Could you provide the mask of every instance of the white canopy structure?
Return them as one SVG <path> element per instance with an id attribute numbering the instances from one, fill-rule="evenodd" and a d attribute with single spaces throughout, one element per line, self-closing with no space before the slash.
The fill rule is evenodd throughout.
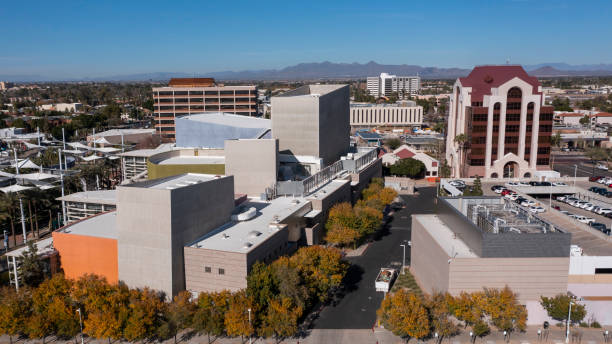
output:
<path id="1" fill-rule="evenodd" d="M 27 174 L 21 174 L 17 176 L 16 177 L 20 179 L 24 179 L 36 181 L 40 181 L 52 179 L 57 179 L 61 178 L 57 175 L 46 173 L 29 173 Z"/>
<path id="2" fill-rule="evenodd" d="M 34 187 L 28 187 L 16 184 L 14 185 L 12 185 L 5 187 L 0 188 L 0 191 L 6 194 L 10 193 L 19 192 L 25 190 L 31 189 Z"/>
<path id="3" fill-rule="evenodd" d="M 98 159 L 102 159 L 103 158 L 95 155 L 90 155 L 92 156 L 82 157 L 80 158 L 83 159 L 85 161 L 90 162 L 88 161 L 93 161 Z"/>
<path id="4" fill-rule="evenodd" d="M 120 159 L 120 157 L 118 156 L 110 156 L 106 158 L 110 159 L 108 160 L 113 160 Z"/>
<path id="5" fill-rule="evenodd" d="M 34 144 L 27 142 L 23 142 L 23 144 L 29 149 L 42 148 L 44 149 L 45 147 L 43 146 L 39 146 L 41 145 Z"/>
<path id="6" fill-rule="evenodd" d="M 70 150 L 67 149 L 62 151 L 62 153 L 63 153 L 71 155 L 82 155 L 86 153 L 88 151 L 78 150 L 79 149 Z"/>
<path id="7" fill-rule="evenodd" d="M 102 137 L 100 138 L 99 138 L 95 140 L 94 141 L 95 144 L 102 144 L 111 145 L 111 143 L 103 137 Z"/>
<path id="8" fill-rule="evenodd" d="M 8 177 L 10 178 L 15 177 L 15 174 L 10 173 L 2 171 L 0 171 L 0 176 L 4 177 Z"/>
<path id="9" fill-rule="evenodd" d="M 66 144 L 73 148 L 74 149 L 81 149 L 90 150 L 93 148 L 79 142 L 67 142 Z"/>
<path id="10" fill-rule="evenodd" d="M 114 153 L 120 151 L 120 149 L 111 147 L 103 147 L 99 148 L 94 148 L 94 150 L 103 153 Z"/>
<path id="11" fill-rule="evenodd" d="M 13 167 L 19 166 L 17 167 L 21 169 L 23 168 L 40 169 L 40 166 L 39 166 L 34 163 L 29 159 L 26 159 L 24 160 L 19 161 L 10 165 Z"/>

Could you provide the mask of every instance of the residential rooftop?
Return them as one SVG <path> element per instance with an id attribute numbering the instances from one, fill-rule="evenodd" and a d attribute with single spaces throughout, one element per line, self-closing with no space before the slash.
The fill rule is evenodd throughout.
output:
<path id="1" fill-rule="evenodd" d="M 174 144 L 172 143 L 165 143 L 167 144 L 162 144 L 157 147 L 153 149 L 143 149 L 130 151 L 118 154 L 116 154 L 120 156 L 141 157 L 149 157 L 162 152 L 170 151 L 174 149 Z"/>
<path id="2" fill-rule="evenodd" d="M 112 211 L 92 216 L 73 223 L 59 229 L 58 232 L 65 233 L 111 239 L 118 239 L 118 231 L 116 219 L 116 211 Z"/>
<path id="3" fill-rule="evenodd" d="M 279 226 L 285 219 L 301 210 L 305 212 L 310 211 L 310 203 L 303 198 L 281 197 L 268 202 L 258 201 L 251 199 L 243 203 L 239 208 L 244 212 L 252 208 L 256 208 L 256 216 L 246 221 L 231 221 L 223 225 L 188 245 L 190 247 L 232 252 L 245 253 L 249 252 L 270 238 L 280 230 L 288 230 Z"/>
<path id="4" fill-rule="evenodd" d="M 119 136 L 123 135 L 144 134 L 149 133 L 153 134 L 155 131 L 155 129 L 111 129 L 106 131 L 97 133 L 92 135 L 95 138 L 99 138 L 107 136 Z"/>
<path id="5" fill-rule="evenodd" d="M 178 156 L 173 156 L 163 160 L 159 161 L 158 165 L 189 165 L 212 164 L 225 164 L 225 156 L 192 156 L 180 155 Z"/>

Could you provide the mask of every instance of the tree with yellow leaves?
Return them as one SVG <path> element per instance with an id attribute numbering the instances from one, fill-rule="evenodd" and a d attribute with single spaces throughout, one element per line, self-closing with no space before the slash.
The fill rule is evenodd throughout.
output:
<path id="1" fill-rule="evenodd" d="M 335 224 L 327 227 L 327 233 L 325 237 L 326 242 L 334 245 L 343 246 L 348 246 L 355 243 L 361 236 L 358 230 L 353 228 L 338 224 Z"/>
<path id="2" fill-rule="evenodd" d="M 434 293 L 432 296 L 426 299 L 427 307 L 429 311 L 432 324 L 432 328 L 434 332 L 438 333 L 438 344 L 445 338 L 455 335 L 459 330 L 457 326 L 450 317 L 452 315 L 450 306 L 454 297 L 447 293 Z"/>
<path id="3" fill-rule="evenodd" d="M 428 312 L 425 306 L 423 299 L 413 293 L 412 294 L 402 289 L 394 294 L 387 294 L 387 296 L 383 301 L 380 308 L 377 313 L 383 324 L 395 334 L 403 338 L 414 338 L 419 339 L 427 336 L 430 332 L 430 325 Z"/>
<path id="4" fill-rule="evenodd" d="M 192 326 L 194 314 L 197 308 L 197 307 L 191 299 L 191 293 L 187 291 L 182 291 L 174 297 L 173 301 L 167 307 L 160 325 L 157 330 L 157 334 L 160 339 L 166 339 L 172 337 L 174 338 L 174 343 L 177 343 L 177 336 L 178 332 Z"/>
<path id="5" fill-rule="evenodd" d="M 454 310 L 454 314 L 457 319 L 464 321 L 466 327 L 469 325 L 473 325 L 481 319 L 483 315 L 483 309 L 485 302 L 485 296 L 483 292 L 476 292 L 472 293 L 462 292 L 453 299 L 451 308 Z"/>
<path id="6" fill-rule="evenodd" d="M 507 286 L 503 289 L 484 289 L 485 300 L 484 310 L 491 320 L 491 323 L 500 330 L 510 332 L 515 330 L 524 331 L 526 327 L 527 312 L 524 306 L 520 304 L 516 295 Z"/>
<path id="7" fill-rule="evenodd" d="M 129 314 L 125 322 L 125 327 L 123 330 L 123 337 L 129 341 L 136 341 L 151 338 L 156 334 L 156 330 L 161 323 L 161 316 L 165 311 L 165 304 L 161 294 L 148 288 L 141 289 L 143 290 L 133 289 L 129 291 Z"/>
<path id="8" fill-rule="evenodd" d="M 229 303 L 229 307 L 225 315 L 224 322 L 227 334 L 230 336 L 241 336 L 241 338 L 252 335 L 254 331 L 252 324 L 249 319 L 248 309 L 251 309 L 251 317 L 255 317 L 255 310 L 253 302 L 248 298 L 245 291 L 241 290 L 231 296 Z"/>
<path id="9" fill-rule="evenodd" d="M 105 294 L 89 296 L 91 303 L 90 309 L 84 322 L 84 332 L 87 334 L 96 338 L 108 338 L 109 343 L 113 340 L 119 340 L 123 338 L 123 331 L 130 313 L 129 305 L 130 301 L 130 293 L 129 288 L 125 285 L 120 283 L 119 285 L 109 286 Z M 95 283 L 96 287 L 101 287 Z"/>
<path id="10" fill-rule="evenodd" d="M 298 320 L 301 316 L 303 311 L 301 307 L 295 305 L 290 298 L 281 298 L 279 299 L 271 299 L 268 304 L 267 311 L 263 319 L 262 326 L 259 331 L 259 334 L 265 337 L 272 336 L 276 338 L 277 344 L 283 339 L 295 335 L 297 331 Z"/>
<path id="11" fill-rule="evenodd" d="M 0 333 L 7 334 L 11 344 L 13 336 L 17 336 L 23 334 L 31 311 L 32 302 L 30 289 L 22 288 L 18 291 L 11 287 L 3 287 L 0 291 Z"/>
<path id="12" fill-rule="evenodd" d="M 338 249 L 332 248 L 326 248 L 322 246 L 307 246 L 299 249 L 295 254 L 290 257 L 290 264 L 298 270 L 309 290 L 309 294 L 317 298 L 321 301 L 325 301 L 328 297 L 329 291 L 334 288 L 338 287 L 341 283 L 348 269 L 348 263 L 342 259 L 342 254 Z"/>
<path id="13" fill-rule="evenodd" d="M 200 293 L 196 304 L 197 306 L 193 317 L 192 326 L 199 333 L 206 333 L 208 337 L 208 342 L 211 343 L 211 336 L 221 336 L 225 331 L 225 320 L 229 307 L 232 296 L 228 290 L 212 293 Z"/>

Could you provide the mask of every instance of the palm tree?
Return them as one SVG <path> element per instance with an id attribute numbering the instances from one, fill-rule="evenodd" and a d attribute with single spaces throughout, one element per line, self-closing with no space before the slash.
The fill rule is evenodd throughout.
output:
<path id="1" fill-rule="evenodd" d="M 15 229 L 14 224 L 14 220 L 16 205 L 18 199 L 15 193 L 3 193 L 0 199 L 0 209 L 2 210 L 0 213 L 0 220 L 9 220 L 10 224 L 11 232 L 13 239 L 13 247 L 17 246 L 16 242 Z"/>
<path id="2" fill-rule="evenodd" d="M 454 139 L 454 142 L 458 144 L 459 146 L 459 158 L 460 166 L 464 164 L 463 158 L 463 153 L 466 143 L 468 139 L 467 135 L 464 133 L 460 133 L 462 134 L 458 134 Z"/>

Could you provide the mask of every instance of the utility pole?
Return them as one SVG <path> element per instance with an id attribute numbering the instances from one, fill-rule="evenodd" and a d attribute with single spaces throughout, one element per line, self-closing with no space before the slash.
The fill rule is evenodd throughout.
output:
<path id="1" fill-rule="evenodd" d="M 20 195 L 19 199 L 20 209 L 21 219 L 23 238 L 23 243 L 26 244 L 27 242 L 27 238 L 25 220 L 23 206 L 22 199 Z"/>
<path id="2" fill-rule="evenodd" d="M 62 136 L 63 146 L 63 150 L 66 150 L 65 135 L 65 131 L 63 126 L 62 128 Z"/>
<path id="3" fill-rule="evenodd" d="M 570 325 L 571 319 L 571 315 L 572 301 L 570 297 L 569 304 L 569 309 L 568 314 L 566 334 L 565 343 L 567 344 L 569 343 Z"/>
<path id="4" fill-rule="evenodd" d="M 81 340 L 81 344 L 84 344 L 83 335 L 82 317 L 81 313 L 81 309 L 79 308 L 75 311 L 79 313 L 80 330 Z"/>
<path id="5" fill-rule="evenodd" d="M 402 247 L 403 247 L 403 252 L 402 269 L 401 274 L 405 274 L 405 255 L 406 245 L 404 244 L 399 245 Z"/>
<path id="6" fill-rule="evenodd" d="M 15 148 L 13 148 L 15 162 L 16 174 L 19 175 L 19 164 L 17 156 L 17 153 Z"/>
<path id="7" fill-rule="evenodd" d="M 67 221 L 66 214 L 65 202 L 63 199 L 62 201 L 62 208 L 63 222 L 65 225 Z M 63 172 L 61 175 L 60 173 L 61 191 L 62 199 L 64 196 L 64 187 Z"/>

